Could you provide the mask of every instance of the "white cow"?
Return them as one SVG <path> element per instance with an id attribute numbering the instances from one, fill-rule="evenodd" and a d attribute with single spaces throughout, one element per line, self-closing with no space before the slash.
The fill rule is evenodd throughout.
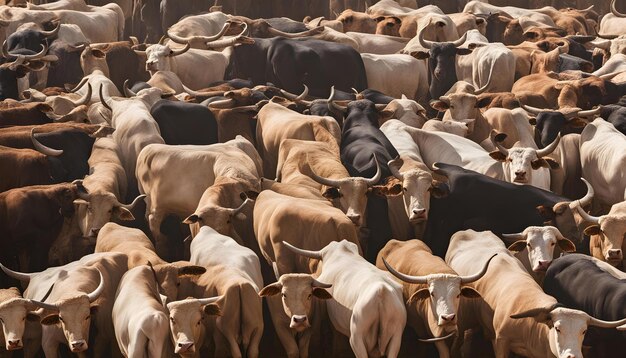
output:
<path id="1" fill-rule="evenodd" d="M 428 91 L 428 74 L 426 65 L 426 61 L 417 59 L 409 55 L 399 54 L 381 55 L 362 53 L 361 55 L 364 64 L 368 82 L 368 87 L 372 89 L 377 90 L 395 98 L 400 98 L 403 94 L 414 100 L 424 100 Z M 408 72 L 412 76 L 406 76 Z"/>

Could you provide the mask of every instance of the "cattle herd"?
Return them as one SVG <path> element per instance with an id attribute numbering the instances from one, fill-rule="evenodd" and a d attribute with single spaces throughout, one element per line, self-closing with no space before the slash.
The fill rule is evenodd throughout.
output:
<path id="1" fill-rule="evenodd" d="M 57 0 L 6 0 L 0 12 L 0 357 L 324 357 L 522 357 L 539 358 L 626 357 L 626 1 L 608 0 Z"/>

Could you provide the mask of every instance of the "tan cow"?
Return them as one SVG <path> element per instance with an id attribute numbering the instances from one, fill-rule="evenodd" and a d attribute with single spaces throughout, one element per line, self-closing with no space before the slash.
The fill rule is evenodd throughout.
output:
<path id="1" fill-rule="evenodd" d="M 497 357 L 505 357 L 513 353 L 533 358 L 558 357 L 582 357 L 581 347 L 588 326 L 612 328 L 625 324 L 626 320 L 611 322 L 602 321 L 594 318 L 581 311 L 564 308 L 558 304 L 555 298 L 545 294 L 541 288 L 526 271 L 521 263 L 506 248 L 501 240 L 489 231 L 478 232 L 471 230 L 459 231 L 452 236 L 446 257 L 446 263 L 461 275 L 470 274 L 480 269 L 485 261 L 497 253 L 485 275 L 472 285 L 481 293 L 482 299 L 462 304 L 461 310 L 467 313 L 459 323 L 459 338 L 463 339 L 465 330 L 472 327 L 481 326 L 486 337 L 491 340 Z"/>
<path id="2" fill-rule="evenodd" d="M 204 341 L 205 331 L 205 325 L 201 322 L 211 316 L 220 315 L 221 311 L 218 305 L 214 303 L 223 299 L 223 297 L 212 297 L 210 298 L 189 298 L 168 303 L 166 307 L 169 312 L 170 326 L 170 336 L 174 345 L 174 353 L 184 357 L 196 358 L 200 358 L 200 349 L 195 347 L 202 347 Z"/>
<path id="3" fill-rule="evenodd" d="M 434 256 L 426 244 L 418 240 L 400 241 L 391 239 L 378 254 L 376 266 L 382 270 L 387 270 L 399 279 L 403 286 L 403 294 L 406 304 L 408 323 L 415 331 L 418 336 L 425 337 L 419 341 L 432 342 L 436 345 L 440 357 L 449 357 L 449 350 L 444 341 L 452 335 L 456 334 L 457 313 L 461 297 L 470 298 L 480 297 L 479 293 L 467 284 L 471 283 L 481 278 L 485 273 L 491 260 L 488 260 L 482 270 L 470 276 L 460 276 L 446 264 L 441 258 Z"/>
<path id="4" fill-rule="evenodd" d="M 6 289 L 0 289 L 0 324 L 2 327 L 2 336 L 5 343 L 5 349 L 8 351 L 22 349 L 23 345 L 23 338 L 26 319 L 30 321 L 35 320 L 39 320 L 38 316 L 30 312 L 40 308 L 36 304 L 27 299 L 23 298 L 20 292 L 16 287 Z"/>

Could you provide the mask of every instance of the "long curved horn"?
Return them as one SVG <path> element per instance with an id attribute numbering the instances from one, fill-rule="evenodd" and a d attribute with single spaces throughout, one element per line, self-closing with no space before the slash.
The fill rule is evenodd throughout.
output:
<path id="1" fill-rule="evenodd" d="M 559 133 L 554 141 L 550 144 L 544 148 L 536 151 L 537 157 L 540 158 L 550 154 L 556 149 L 559 143 L 561 138 L 561 134 Z"/>
<path id="2" fill-rule="evenodd" d="M 305 257 L 321 260 L 322 259 L 322 255 L 320 251 L 313 251 L 301 249 L 294 246 L 284 241 L 282 241 L 283 246 L 284 245 L 290 250 L 295 253 Z"/>
<path id="3" fill-rule="evenodd" d="M 489 77 L 485 85 L 475 90 L 474 93 L 475 95 L 479 95 L 485 92 L 489 86 L 491 82 L 492 76 L 494 71 L 491 71 L 489 75 Z"/>
<path id="4" fill-rule="evenodd" d="M 483 268 L 481 271 L 473 275 L 467 276 L 461 276 L 461 284 L 467 284 L 476 281 L 485 275 L 489 266 L 489 265 L 493 258 L 497 256 L 498 254 L 496 253 L 488 259 Z"/>
<path id="5" fill-rule="evenodd" d="M 509 154 L 508 149 L 507 149 L 499 143 L 496 139 L 496 135 L 499 134 L 495 131 L 497 130 L 492 130 L 490 134 L 490 140 L 499 151 L 506 156 L 510 155 Z"/>
<path id="6" fill-rule="evenodd" d="M 335 93 L 335 89 L 334 86 L 331 86 L 331 90 L 330 95 L 328 101 L 328 105 L 330 110 L 332 111 L 345 112 L 347 109 L 347 107 L 341 106 L 335 103 L 336 102 L 331 99 L 334 98 Z"/>
<path id="7" fill-rule="evenodd" d="M 58 311 L 58 306 L 54 304 L 43 303 L 48 298 L 52 291 L 54 287 L 54 283 L 53 283 L 48 290 L 44 296 L 41 300 L 25 299 L 25 301 L 29 303 L 39 307 L 43 309 L 46 309 L 54 311 Z M 40 315 L 44 312 L 42 311 L 37 314 Z"/>
<path id="8" fill-rule="evenodd" d="M 87 294 L 87 298 L 88 298 L 90 303 L 93 303 L 102 293 L 104 291 L 105 283 L 103 276 L 100 270 L 96 269 L 98 272 L 100 280 L 98 287 L 93 291 L 91 293 Z"/>
<path id="9" fill-rule="evenodd" d="M 529 113 L 536 115 L 540 114 L 542 112 L 547 111 L 546 109 L 542 109 L 535 107 L 530 106 L 528 105 L 522 104 L 522 108 Z"/>
<path id="10" fill-rule="evenodd" d="M 6 267 L 0 263 L 0 269 L 8 276 L 15 279 L 19 280 L 19 281 L 28 283 L 37 273 L 25 273 L 14 271 Z"/>
<path id="11" fill-rule="evenodd" d="M 576 201 L 580 207 L 583 207 L 588 205 L 591 204 L 594 194 L 594 190 L 592 186 L 585 178 L 581 178 L 581 179 L 585 184 L 587 188 L 587 192 L 583 198 L 579 199 Z"/>
<path id="12" fill-rule="evenodd" d="M 70 102 L 74 105 L 76 106 L 85 105 L 90 101 L 92 94 L 92 87 L 90 83 L 88 83 L 88 86 L 87 91 L 85 95 L 79 99 L 75 101 L 70 99 Z"/>
<path id="13" fill-rule="evenodd" d="M 169 33 L 169 29 L 166 33 L 168 38 L 170 38 L 173 42 L 181 44 L 186 44 L 192 42 L 210 42 L 218 40 L 223 37 L 230 27 L 232 23 L 231 21 L 227 21 L 223 26 L 221 30 L 215 35 L 211 36 L 199 36 L 182 37 L 175 34 Z"/>
<path id="14" fill-rule="evenodd" d="M 35 129 L 36 128 L 32 128 L 30 134 L 31 141 L 35 150 L 45 155 L 50 156 L 56 157 L 61 155 L 63 154 L 63 150 L 59 150 L 50 148 L 44 145 L 37 140 L 34 135 Z"/>
<path id="15" fill-rule="evenodd" d="M 331 187 L 338 187 L 342 184 L 342 180 L 338 180 L 327 178 L 322 177 L 317 174 L 313 169 L 314 168 L 310 167 L 312 180 L 313 179 L 320 184 L 325 185 Z M 307 163 L 308 161 L 308 156 L 307 158 Z"/>
<path id="16" fill-rule="evenodd" d="M 43 43 L 42 46 L 42 50 L 38 53 L 32 55 L 14 54 L 9 52 L 5 52 L 6 47 L 6 39 L 3 45 L 3 55 L 8 54 L 9 56 L 18 57 L 22 58 L 26 60 L 31 60 L 38 59 L 44 57 L 47 51 L 48 51 L 48 47 L 47 44 Z"/>
<path id="17" fill-rule="evenodd" d="M 72 184 L 81 189 L 77 191 L 78 198 L 88 201 L 91 199 L 91 195 L 84 186 L 83 184 L 83 180 L 81 179 L 77 179 L 72 182 Z"/>
<path id="18" fill-rule="evenodd" d="M 176 50 L 171 50 L 170 54 L 169 55 L 170 57 L 174 57 L 183 54 L 188 51 L 191 47 L 189 43 L 187 43 L 182 49 Z"/>
<path id="19" fill-rule="evenodd" d="M 112 111 L 112 109 L 106 101 L 103 96 L 103 84 L 101 84 L 99 90 L 99 97 L 101 102 L 104 107 L 111 111 Z"/>
<path id="20" fill-rule="evenodd" d="M 321 282 L 315 279 L 313 279 L 312 282 L 312 287 L 327 288 L 331 288 L 332 286 L 332 284 L 329 284 Z"/>
<path id="21" fill-rule="evenodd" d="M 404 180 L 404 176 L 402 174 L 399 170 L 400 167 L 396 167 L 399 163 L 397 162 L 401 161 L 400 157 L 398 156 L 388 162 L 388 166 L 393 176 L 402 181 Z"/>
<path id="22" fill-rule="evenodd" d="M 126 79 L 123 86 L 124 93 L 127 98 L 134 97 L 137 95 L 137 94 L 130 89 L 128 85 L 129 83 L 129 79 Z"/>
<path id="23" fill-rule="evenodd" d="M 207 49 L 215 49 L 232 46 L 238 42 L 249 43 L 254 43 L 254 40 L 243 35 L 247 32 L 248 24 L 246 23 L 243 24 L 243 29 L 241 33 L 229 39 L 223 39 L 214 41 L 210 41 L 205 43 Z"/>
<path id="24" fill-rule="evenodd" d="M 626 318 L 620 320 L 614 321 L 606 321 L 595 318 L 590 316 L 588 322 L 589 325 L 595 326 L 603 328 L 615 328 L 624 324 L 626 324 Z"/>
<path id="25" fill-rule="evenodd" d="M 579 213 L 584 220 L 595 224 L 599 224 L 600 217 L 593 216 L 587 213 L 582 207 L 578 206 L 576 206 L 577 209 Z"/>
<path id="26" fill-rule="evenodd" d="M 297 102 L 304 100 L 308 94 L 309 93 L 309 89 L 307 85 L 303 83 L 304 89 L 304 90 L 300 95 L 296 95 L 281 89 L 280 91 L 283 96 L 288 99 Z"/>
<path id="27" fill-rule="evenodd" d="M 40 32 L 44 37 L 49 38 L 57 35 L 60 29 L 61 23 L 59 22 L 56 27 L 55 29 L 48 31 L 40 31 Z"/>
<path id="28" fill-rule="evenodd" d="M 618 11 L 617 12 L 616 5 L 616 0 L 612 0 L 610 6 L 611 13 L 617 17 L 621 17 L 622 18 L 626 17 L 626 14 L 623 14 Z"/>
<path id="29" fill-rule="evenodd" d="M 457 47 L 463 44 L 466 40 L 467 36 L 467 32 L 457 40 L 450 42 L 452 44 L 456 47 Z"/>
<path id="30" fill-rule="evenodd" d="M 590 117 L 599 114 L 602 110 L 602 106 L 598 106 L 597 108 L 590 110 L 578 111 L 577 116 L 580 117 Z"/>
<path id="31" fill-rule="evenodd" d="M 417 339 L 420 341 L 426 343 L 432 343 L 445 340 L 457 334 L 456 330 L 455 332 L 454 330 L 453 332 L 445 336 L 441 337 L 437 337 L 429 339 Z"/>
<path id="32" fill-rule="evenodd" d="M 427 276 L 413 276 L 401 273 L 394 269 L 385 259 L 386 258 L 382 258 L 382 260 L 385 266 L 390 273 L 401 280 L 408 283 L 415 284 L 426 284 L 427 282 Z"/>
<path id="33" fill-rule="evenodd" d="M 253 202 L 253 200 L 249 198 L 246 198 L 242 204 L 238 207 L 234 209 L 232 209 L 231 215 L 234 216 L 236 215 L 244 209 L 249 203 Z"/>
<path id="34" fill-rule="evenodd" d="M 373 160 L 374 160 L 376 165 L 376 169 L 377 169 L 375 174 L 372 178 L 368 179 L 365 179 L 366 182 L 368 186 L 372 186 L 377 184 L 380 180 L 382 175 L 382 173 L 379 162 L 378 163 L 376 155 L 374 152 L 373 156 Z"/>
<path id="35" fill-rule="evenodd" d="M 324 31 L 325 26 L 319 26 L 315 28 L 306 31 L 295 33 L 289 33 L 281 31 L 271 26 L 267 29 L 269 33 L 275 36 L 280 36 L 288 38 L 295 38 L 315 35 L 320 33 Z"/>
<path id="36" fill-rule="evenodd" d="M 88 82 L 90 78 L 84 77 L 74 88 L 69 91 L 72 93 L 74 93 L 75 92 L 84 86 L 84 84 Z"/>
<path id="37" fill-rule="evenodd" d="M 236 100 L 231 98 L 230 99 L 220 100 L 209 103 L 208 107 L 214 109 L 223 109 L 230 108 L 236 104 Z"/>
<path id="38" fill-rule="evenodd" d="M 428 41 L 430 40 L 425 40 L 423 37 L 424 28 L 422 28 L 417 35 L 418 39 L 419 42 L 422 47 L 426 49 L 431 49 L 436 42 Z"/>
<path id="39" fill-rule="evenodd" d="M 502 237 L 506 239 L 515 240 L 525 240 L 527 236 L 522 233 L 514 233 L 512 234 L 501 234 Z"/>
<path id="40" fill-rule="evenodd" d="M 129 204 L 120 204 L 119 206 L 129 210 L 132 210 L 139 201 L 144 200 L 147 196 L 144 194 L 142 194 L 138 196 Z"/>
<path id="41" fill-rule="evenodd" d="M 224 297 L 222 296 L 217 296 L 215 297 L 205 298 L 201 298 L 197 299 L 201 306 L 202 305 L 206 305 L 214 303 L 218 301 Z"/>

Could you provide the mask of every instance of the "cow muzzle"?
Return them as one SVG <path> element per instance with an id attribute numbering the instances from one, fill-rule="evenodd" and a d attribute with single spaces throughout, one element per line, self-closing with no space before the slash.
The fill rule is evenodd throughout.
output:
<path id="1" fill-rule="evenodd" d="M 416 224 L 427 220 L 427 214 L 425 208 L 420 208 L 422 209 L 413 209 L 410 216 L 409 217 L 409 222 L 413 224 Z"/>
<path id="2" fill-rule="evenodd" d="M 514 181 L 519 183 L 523 183 L 527 182 L 526 173 L 526 171 L 517 171 L 514 173 L 515 175 Z"/>
<path id="3" fill-rule="evenodd" d="M 70 344 L 70 348 L 72 352 L 76 353 L 85 351 L 88 347 L 87 342 L 84 340 L 79 340 L 75 341 L 72 341 Z"/>
<path id="4" fill-rule="evenodd" d="M 100 230 L 100 228 L 91 228 L 89 232 L 89 237 L 93 238 L 97 237 L 98 234 Z"/>
<path id="5" fill-rule="evenodd" d="M 613 262 L 618 262 L 622 260 L 623 258 L 623 254 L 621 249 L 610 249 L 607 251 L 606 258 L 607 262 L 614 264 Z"/>
<path id="6" fill-rule="evenodd" d="M 456 323 L 456 314 L 441 314 L 439 317 L 438 322 L 438 326 L 444 326 L 454 324 Z"/>
<path id="7" fill-rule="evenodd" d="M 194 342 L 177 342 L 176 346 L 175 351 L 176 354 L 180 354 L 182 355 L 195 353 L 195 349 Z"/>
<path id="8" fill-rule="evenodd" d="M 8 351 L 21 349 L 23 346 L 22 341 L 19 339 L 10 339 L 6 341 L 6 350 Z"/>
<path id="9" fill-rule="evenodd" d="M 310 324 L 306 315 L 294 315 L 291 317 L 290 328 L 294 329 L 299 332 L 310 327 Z"/>
<path id="10" fill-rule="evenodd" d="M 354 225 L 359 226 L 361 225 L 361 215 L 357 214 L 347 214 L 347 217 L 351 220 Z"/>
<path id="11" fill-rule="evenodd" d="M 157 63 L 155 62 L 146 62 L 146 70 L 149 71 L 158 71 L 157 67 Z"/>
<path id="12" fill-rule="evenodd" d="M 534 268 L 533 266 L 533 272 L 546 272 L 546 271 L 549 267 L 551 265 L 552 261 L 542 261 L 540 260 Z"/>

